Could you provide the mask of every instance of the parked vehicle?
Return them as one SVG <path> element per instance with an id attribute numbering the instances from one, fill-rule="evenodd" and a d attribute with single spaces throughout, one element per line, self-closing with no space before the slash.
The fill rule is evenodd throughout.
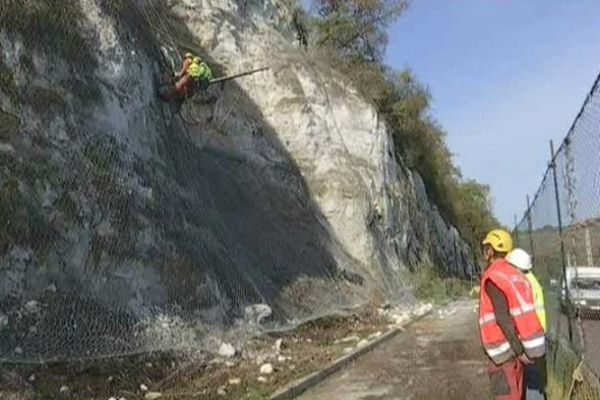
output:
<path id="1" fill-rule="evenodd" d="M 583 266 L 579 267 L 566 267 L 566 280 L 561 281 L 561 305 L 565 311 L 570 310 L 584 318 L 600 317 L 600 267 L 590 266 Z M 568 299 L 567 296 L 567 288 L 568 290 Z"/>

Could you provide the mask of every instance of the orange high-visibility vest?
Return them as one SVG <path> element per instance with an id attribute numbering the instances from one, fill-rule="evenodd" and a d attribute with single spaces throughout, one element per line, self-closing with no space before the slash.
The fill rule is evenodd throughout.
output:
<path id="1" fill-rule="evenodd" d="M 489 280 L 502 291 L 507 300 L 510 314 L 516 329 L 517 334 L 522 344 L 526 354 L 530 359 L 539 358 L 545 354 L 545 338 L 544 331 L 537 317 L 532 287 L 522 272 L 513 267 L 505 259 L 498 259 L 485 270 L 481 279 L 479 321 L 481 339 L 485 350 L 494 363 L 500 364 L 513 358 L 515 354 L 496 320 L 495 312 L 492 302 L 485 289 L 486 284 Z"/>

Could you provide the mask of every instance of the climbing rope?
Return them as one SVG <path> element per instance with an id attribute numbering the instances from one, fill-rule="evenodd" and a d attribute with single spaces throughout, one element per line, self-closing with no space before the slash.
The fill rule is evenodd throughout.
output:
<path id="1" fill-rule="evenodd" d="M 242 90 L 238 89 L 236 96 L 230 108 L 223 118 L 222 117 L 221 122 L 217 124 L 216 129 L 217 131 L 221 129 L 233 111 L 236 107 L 241 97 Z M 215 109 L 215 120 L 217 120 L 217 114 Z"/>

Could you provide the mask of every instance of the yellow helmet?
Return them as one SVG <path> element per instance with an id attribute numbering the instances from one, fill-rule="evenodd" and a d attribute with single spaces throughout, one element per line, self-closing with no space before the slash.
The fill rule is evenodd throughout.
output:
<path id="1" fill-rule="evenodd" d="M 502 253 L 506 253 L 510 252 L 513 248 L 513 243 L 511 235 L 507 231 L 500 229 L 496 229 L 489 232 L 486 236 L 482 243 L 484 245 L 489 245 L 497 252 Z"/>
<path id="2" fill-rule="evenodd" d="M 193 62 L 197 64 L 200 64 L 202 60 L 201 59 L 201 58 L 196 56 L 196 57 L 193 58 Z"/>

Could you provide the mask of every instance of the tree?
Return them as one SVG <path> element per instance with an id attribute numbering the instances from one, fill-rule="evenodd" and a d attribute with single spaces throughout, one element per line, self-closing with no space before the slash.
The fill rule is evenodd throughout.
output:
<path id="1" fill-rule="evenodd" d="M 339 56 L 347 60 L 359 60 L 371 62 L 382 62 L 387 44 L 387 29 L 390 23 L 397 19 L 406 8 L 407 4 L 405 0 L 314 0 L 313 3 L 320 18 L 316 22 L 318 36 L 317 43 L 319 47 L 327 46 L 335 50 Z"/>
<path id="2" fill-rule="evenodd" d="M 492 203 L 489 186 L 481 184 L 473 180 L 467 180 L 459 184 L 456 189 L 454 202 L 457 214 L 458 228 L 465 237 L 474 250 L 479 248 L 482 239 L 489 230 L 499 227 L 499 223 L 493 215 Z"/>

